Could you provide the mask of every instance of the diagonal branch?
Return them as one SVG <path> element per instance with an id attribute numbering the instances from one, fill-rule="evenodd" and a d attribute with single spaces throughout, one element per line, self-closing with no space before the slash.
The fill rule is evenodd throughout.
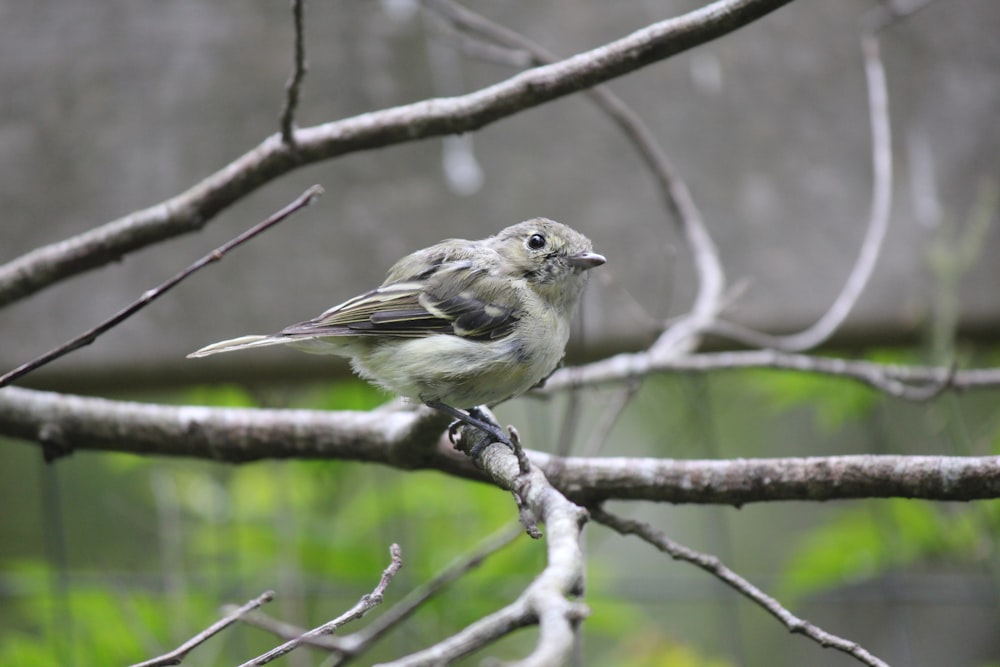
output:
<path id="1" fill-rule="evenodd" d="M 391 544 L 390 549 L 391 560 L 389 564 L 384 570 L 378 583 L 371 593 L 363 595 L 357 603 L 338 617 L 278 646 L 271 650 L 243 664 L 239 667 L 258 667 L 273 661 L 304 645 L 308 645 L 313 638 L 328 636 L 347 623 L 361 618 L 374 608 L 382 603 L 385 590 L 402 566 L 401 548 L 396 544 Z"/>
<path id="2" fill-rule="evenodd" d="M 341 649 L 345 654 L 344 659 L 334 664 L 345 664 L 347 659 L 356 655 L 383 636 L 390 630 L 400 625 L 425 603 L 447 586 L 482 563 L 485 559 L 505 547 L 524 532 L 519 524 L 515 523 L 504 527 L 488 537 L 470 553 L 460 558 L 440 572 L 429 581 L 410 592 L 405 598 L 360 630 L 341 638 Z"/>
<path id="3" fill-rule="evenodd" d="M 36 249 L 0 267 L 0 307 L 28 296 L 63 279 L 119 259 L 132 251 L 200 228 L 221 211 L 259 187 L 299 167 L 361 150 L 384 147 L 431 137 L 473 131 L 501 119 L 636 70 L 723 36 L 764 16 L 792 0 L 720 0 L 681 16 L 651 24 L 622 38 L 558 62 L 523 72 L 499 83 L 462 96 L 427 100 L 296 130 L 294 149 L 282 141 L 279 132 L 183 193 L 157 205 L 133 213 L 72 238 Z"/>
<path id="4" fill-rule="evenodd" d="M 863 664 L 872 667 L 888 667 L 887 663 L 876 657 L 855 642 L 844 639 L 823 630 L 812 623 L 793 614 L 777 601 L 729 568 L 716 557 L 693 550 L 674 541 L 645 523 L 619 517 L 600 508 L 590 508 L 594 519 L 623 535 L 634 535 L 675 559 L 690 563 L 710 573 L 779 620 L 790 632 L 804 635 L 826 648 L 832 648 L 850 655 Z"/>
<path id="5" fill-rule="evenodd" d="M 487 558 L 505 547 L 522 534 L 521 526 L 515 523 L 507 525 L 488 537 L 470 553 L 464 555 L 449 565 L 430 580 L 409 592 L 404 598 L 359 630 L 347 635 L 332 636 L 311 636 L 303 640 L 310 646 L 337 654 L 327 659 L 329 667 L 344 665 L 357 658 L 385 634 L 405 621 L 419 608 L 449 585 L 484 562 Z M 248 614 L 241 619 L 244 623 L 267 631 L 289 640 L 301 637 L 307 632 L 303 628 L 259 614 Z"/>
<path id="6" fill-rule="evenodd" d="M 310 204 L 323 193 L 323 189 L 315 184 L 293 201 L 266 219 L 206 255 L 158 286 L 145 292 L 136 300 L 91 329 L 42 355 L 0 376 L 0 388 L 8 385 L 31 372 L 78 349 L 94 342 L 97 338 L 144 308 L 197 271 L 214 262 L 220 261 L 227 253 L 281 222 L 297 211 Z"/>
<path id="7" fill-rule="evenodd" d="M 234 623 L 239 620 L 246 614 L 271 601 L 275 595 L 272 591 L 268 591 L 243 605 L 229 612 L 224 617 L 208 628 L 196 635 L 176 649 L 160 656 L 132 665 L 132 667 L 157 667 L 180 664 L 189 652 Z"/>

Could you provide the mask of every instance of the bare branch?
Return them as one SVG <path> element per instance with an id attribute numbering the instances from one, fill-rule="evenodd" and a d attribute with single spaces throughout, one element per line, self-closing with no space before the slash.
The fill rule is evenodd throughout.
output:
<path id="1" fill-rule="evenodd" d="M 468 554 L 449 565 L 432 579 L 408 593 L 402 600 L 387 610 L 363 628 L 351 634 L 334 637 L 324 636 L 305 636 L 306 630 L 274 619 L 261 614 L 250 614 L 241 619 L 244 623 L 266 630 L 286 639 L 301 638 L 304 644 L 339 654 L 327 662 L 330 666 L 348 664 L 391 630 L 405 621 L 424 604 L 452 583 L 481 564 L 485 559 L 502 549 L 523 533 L 521 527 L 515 523 L 504 527 L 488 537 Z"/>
<path id="2" fill-rule="evenodd" d="M 580 449 L 584 456 L 596 456 L 609 438 L 611 432 L 624 410 L 638 391 L 641 385 L 638 380 L 629 380 L 624 383 L 624 387 L 618 391 L 605 407 L 600 420 L 592 429 L 586 445 Z"/>
<path id="3" fill-rule="evenodd" d="M 989 389 L 1000 385 L 1000 368 L 962 369 L 940 366 L 911 366 L 879 363 L 861 359 L 849 359 L 788 353 L 765 349 L 761 350 L 691 354 L 683 357 L 661 358 L 649 352 L 621 354 L 582 366 L 565 368 L 556 372 L 534 393 L 546 395 L 567 389 L 616 383 L 640 378 L 651 374 L 671 372 L 700 372 L 754 368 L 790 370 L 844 378 L 859 382 L 890 395 L 907 400 L 922 401 L 935 397 L 946 389 L 966 390 Z"/>
<path id="4" fill-rule="evenodd" d="M 274 596 L 273 591 L 268 591 L 238 608 L 228 613 L 216 623 L 193 637 L 179 647 L 168 653 L 146 661 L 132 665 L 132 667 L 157 667 L 180 664 L 189 652 L 232 624 L 249 612 L 256 609 L 272 600 Z"/>
<path id="5" fill-rule="evenodd" d="M 288 205 L 261 222 L 214 250 L 155 288 L 146 291 L 136 300 L 93 328 L 40 356 L 0 376 L 0 387 L 6 386 L 29 373 L 47 364 L 95 341 L 99 336 L 108 331 L 138 312 L 197 271 L 214 262 L 221 260 L 225 254 L 279 223 L 300 209 L 310 204 L 324 192 L 320 185 L 314 185 Z"/>
<path id="6" fill-rule="evenodd" d="M 788 458 L 682 460 L 630 457 L 584 459 L 572 457 L 562 459 L 540 452 L 531 452 L 532 462 L 544 470 L 554 485 L 575 501 L 587 505 L 606 499 L 625 499 L 677 503 L 722 504 L 740 506 L 753 502 L 791 501 L 822 501 L 835 499 L 896 497 L 945 501 L 967 501 L 1000 497 L 1000 456 L 965 457 L 870 455 Z"/>
<path id="7" fill-rule="evenodd" d="M 257 667 L 268 663 L 308 643 L 313 638 L 331 634 L 347 623 L 361 618 L 369 611 L 382 603 L 384 592 L 402 565 L 401 548 L 396 544 L 392 544 L 390 548 L 391 559 L 390 563 L 383 572 L 379 582 L 371 593 L 365 595 L 350 609 L 336 618 L 247 662 L 243 663 L 240 667 Z"/>
<path id="8" fill-rule="evenodd" d="M 434 467 L 458 476 L 482 480 L 486 478 L 468 460 L 441 439 L 449 418 L 428 408 L 403 411 L 346 411 L 270 410 L 189 406 L 162 406 L 126 401 L 116 401 L 7 387 L 0 391 L 0 433 L 40 443 L 48 461 L 83 449 L 129 452 L 133 454 L 179 456 L 239 463 L 267 458 L 323 458 L 380 462 L 406 469 L 425 467 L 425 461 L 434 461 Z"/>
<path id="9" fill-rule="evenodd" d="M 472 653 L 494 642 L 515 630 L 530 624 L 531 620 L 525 604 L 514 603 L 498 611 L 483 617 L 454 635 L 433 646 L 405 657 L 377 666 L 381 667 L 434 667 L 447 664 Z"/>
<path id="10" fill-rule="evenodd" d="M 294 31 L 294 60 L 293 71 L 286 85 L 286 94 L 284 106 L 280 118 L 280 125 L 281 137 L 284 144 L 291 148 L 295 147 L 294 124 L 295 114 L 298 106 L 302 82 L 308 68 L 305 58 L 305 44 L 303 19 L 304 7 L 304 0 L 291 0 Z"/>
<path id="11" fill-rule="evenodd" d="M 825 631 L 806 620 L 794 615 L 776 600 L 733 571 L 714 556 L 693 550 L 670 539 L 664 534 L 643 522 L 621 518 L 600 508 L 590 508 L 594 519 L 623 535 L 634 535 L 647 542 L 674 559 L 690 563 L 708 572 L 765 610 L 781 622 L 790 632 L 804 635 L 826 648 L 832 648 L 852 656 L 863 664 L 872 667 L 888 667 L 887 663 L 873 655 L 855 642 L 844 639 Z"/>
<path id="12" fill-rule="evenodd" d="M 283 622 L 259 611 L 248 614 L 241 618 L 243 624 L 268 632 L 281 639 L 290 640 L 301 637 L 308 632 L 308 629 L 291 623 Z M 343 638 L 339 636 L 315 636 L 303 640 L 304 645 L 320 650 L 336 653 L 343 650 Z"/>
<path id="13" fill-rule="evenodd" d="M 516 69 L 523 69 L 533 65 L 533 60 L 530 54 L 520 49 L 506 47 L 491 43 L 487 40 L 464 33 L 458 29 L 448 20 L 442 18 L 433 24 L 441 31 L 442 41 L 470 58 L 488 63 Z"/>
<path id="14" fill-rule="evenodd" d="M 140 248 L 198 229 L 222 210 L 264 184 L 299 167 L 353 152 L 450 134 L 470 132 L 514 114 L 636 70 L 722 36 L 767 15 L 792 0 L 719 0 L 692 12 L 646 26 L 622 38 L 547 66 L 534 68 L 496 84 L 462 96 L 425 100 L 295 131 L 296 149 L 291 150 L 278 133 L 191 188 L 164 202 L 139 211 L 62 242 L 43 246 L 0 267 L 0 306 L 16 301 L 70 276 L 106 264 Z"/>
<path id="15" fill-rule="evenodd" d="M 815 348 L 830 338 L 851 312 L 869 281 L 878 260 L 889 225 L 893 184 L 890 116 L 885 72 L 880 55 L 877 37 L 874 32 L 865 30 L 861 37 L 868 96 L 872 147 L 873 191 L 867 228 L 857 259 L 839 295 L 824 315 L 808 329 L 792 335 L 775 336 L 755 331 L 734 323 L 719 321 L 712 325 L 711 332 L 751 345 L 788 351 L 800 351 Z"/>
<path id="16" fill-rule="evenodd" d="M 482 481 L 487 478 L 442 438 L 448 419 L 429 409 L 369 412 L 247 409 L 164 406 L 67 395 L 8 387 L 0 391 L 0 434 L 39 443 L 48 460 L 78 449 L 181 456 L 238 463 L 267 458 L 333 459 L 376 462 L 403 469 L 435 469 L 458 477 Z M 590 504 L 605 499 L 629 499 L 679 503 L 712 503 L 736 505 L 764 501 L 894 497 L 968 501 L 1000 497 L 1000 457 L 894 456 L 854 456 L 735 460 L 680 460 L 645 458 L 609 458 L 557 457 L 538 451 L 528 451 L 529 458 L 560 491 L 576 501 Z"/>
<path id="17" fill-rule="evenodd" d="M 413 590 L 402 600 L 363 628 L 354 633 L 340 638 L 340 649 L 345 654 L 342 660 L 333 664 L 345 664 L 348 659 L 359 654 L 367 647 L 406 620 L 425 603 L 450 584 L 481 564 L 486 558 L 496 553 L 522 534 L 520 525 L 515 523 L 504 527 L 488 537 L 470 553 L 460 558 L 445 568 L 432 579 Z"/>
<path id="18" fill-rule="evenodd" d="M 582 593 L 584 576 L 583 557 L 579 541 L 581 529 L 587 518 L 587 512 L 569 501 L 550 485 L 544 474 L 534 465 L 527 474 L 522 472 L 517 457 L 504 445 L 496 443 L 487 448 L 480 457 L 483 467 L 498 486 L 514 492 L 522 503 L 547 527 L 547 566 L 513 603 L 482 618 L 436 645 L 387 664 L 396 667 L 446 664 L 471 653 L 524 626 L 537 623 L 539 630 L 538 642 L 531 654 L 515 664 L 544 667 L 565 664 L 574 646 L 575 626 L 589 613 L 584 605 L 571 599 Z"/>

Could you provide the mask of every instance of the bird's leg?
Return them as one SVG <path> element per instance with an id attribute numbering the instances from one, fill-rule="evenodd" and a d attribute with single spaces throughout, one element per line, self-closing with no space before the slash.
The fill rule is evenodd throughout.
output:
<path id="1" fill-rule="evenodd" d="M 503 443 L 513 450 L 514 448 L 509 436 L 498 424 L 488 417 L 477 407 L 471 408 L 464 412 L 444 403 L 436 401 L 426 402 L 427 406 L 449 415 L 456 419 L 448 427 L 449 438 L 455 443 L 454 435 L 458 427 L 464 424 L 472 426 L 491 438 L 490 441 L 482 440 L 474 445 L 467 453 L 472 458 L 476 458 L 487 445 L 494 441 Z"/>

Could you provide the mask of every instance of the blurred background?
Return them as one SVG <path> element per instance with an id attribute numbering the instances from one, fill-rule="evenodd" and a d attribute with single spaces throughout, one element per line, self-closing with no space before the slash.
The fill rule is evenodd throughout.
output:
<path id="1" fill-rule="evenodd" d="M 82 332 L 318 182 L 327 190 L 319 202 L 195 277 L 92 345 L 25 379 L 24 386 L 157 402 L 366 409 L 386 398 L 351 378 L 344 363 L 276 349 L 188 362 L 183 355 L 209 342 L 242 334 L 272 332 L 377 284 L 395 258 L 446 237 L 481 238 L 521 219 L 543 214 L 587 233 L 610 262 L 593 276 L 572 343 L 571 360 L 645 347 L 663 320 L 686 312 L 696 288 L 691 262 L 650 176 L 615 126 L 580 95 L 525 112 L 462 138 L 431 140 L 352 155 L 296 171 L 225 210 L 201 232 L 155 246 L 9 306 L 0 317 L 0 364 L 5 371 Z M 431 473 L 406 473 L 338 462 L 270 462 L 241 466 L 85 453 L 45 466 L 35 446 L 0 440 L 0 665 L 126 664 L 166 651 L 215 619 L 219 607 L 276 588 L 275 615 L 308 626 L 337 615 L 375 585 L 393 540 L 402 544 L 406 567 L 390 589 L 389 604 L 502 526 L 514 515 L 508 494 Z M 292 54 L 292 23 L 285 2 L 14 2 L 0 0 L 0 202 L 0 263 L 168 198 L 219 169 L 276 131 Z M 857 25 L 876 2 L 800 0 L 739 32 L 610 83 L 653 129 L 689 186 L 719 247 L 728 278 L 745 286 L 729 317 L 771 332 L 796 331 L 821 317 L 846 280 L 864 234 L 871 192 L 869 124 Z M 986 0 L 936 2 L 882 35 L 893 125 L 895 180 L 892 225 L 877 269 L 857 308 L 825 352 L 902 363 L 999 365 L 1000 253 L 996 200 L 1000 175 L 1000 5 Z M 799 614 L 899 665 L 1000 665 L 997 538 L 1000 506 L 992 501 L 961 506 L 897 501 L 762 504 L 743 508 L 624 506 L 615 508 L 648 519 L 675 539 L 716 554 Z M 630 400 L 605 443 L 590 437 L 630 388 L 609 387 L 548 401 L 520 398 L 497 411 L 536 447 L 566 439 L 574 453 L 706 458 L 877 453 L 987 454 L 1000 452 L 998 390 L 943 396 L 927 404 L 906 403 L 845 382 L 763 370 L 649 378 Z M 590 526 L 585 665 L 855 665 L 796 636 L 705 574 Z M 297 124 L 306 126 L 430 97 L 459 94 L 505 79 L 514 70 L 456 52 L 447 31 L 408 0 L 344 1 L 307 7 L 306 40 L 309 67 Z M 702 4 L 695 2 L 503 2 L 468 4 L 562 56 L 586 50 Z M 544 545 L 523 536 L 390 637 L 372 661 L 427 645 L 513 598 L 544 563 Z M 190 655 L 185 665 L 231 664 L 248 658 L 274 642 L 258 631 L 240 628 Z M 518 656 L 527 633 L 509 639 L 495 654 Z M 287 664 L 322 664 L 322 656 L 303 653 Z M 570 436 L 564 426 L 567 414 L 583 415 Z"/>

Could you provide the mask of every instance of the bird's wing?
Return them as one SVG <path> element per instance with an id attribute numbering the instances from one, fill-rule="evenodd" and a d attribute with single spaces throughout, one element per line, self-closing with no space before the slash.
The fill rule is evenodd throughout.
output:
<path id="1" fill-rule="evenodd" d="M 295 337 L 380 335 L 384 336 L 421 337 L 436 334 L 450 334 L 478 340 L 498 339 L 510 333 L 517 321 L 517 293 L 502 289 L 504 279 L 494 274 L 490 265 L 464 258 L 456 260 L 423 265 L 415 279 L 387 283 L 376 289 L 348 300 L 330 309 L 316 318 L 283 329 L 278 335 Z"/>
<path id="2" fill-rule="evenodd" d="M 328 310 L 316 318 L 287 327 L 277 335 L 298 337 L 371 335 L 422 336 L 437 333 L 449 333 L 451 329 L 449 322 L 438 317 L 421 306 L 418 300 L 424 286 L 416 281 L 386 285 L 353 298 Z"/>

